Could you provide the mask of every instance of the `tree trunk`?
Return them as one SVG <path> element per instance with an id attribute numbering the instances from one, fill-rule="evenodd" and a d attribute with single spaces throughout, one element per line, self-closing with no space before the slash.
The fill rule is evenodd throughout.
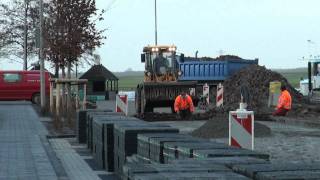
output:
<path id="1" fill-rule="evenodd" d="M 24 2 L 24 30 L 24 46 L 23 44 L 24 51 L 24 55 L 23 70 L 27 71 L 27 64 L 28 48 L 28 27 L 27 23 L 29 22 L 27 22 L 28 16 L 28 1 L 26 0 Z"/>
<path id="2" fill-rule="evenodd" d="M 59 78 L 59 64 L 57 63 L 55 63 L 55 76 L 54 74 L 55 78 Z"/>
<path id="3" fill-rule="evenodd" d="M 67 100 L 66 104 L 67 106 L 67 120 L 70 127 L 72 126 L 72 120 L 70 115 L 71 115 L 72 110 L 72 106 L 71 91 L 71 86 L 68 82 L 66 85 L 67 95 Z M 70 59 L 67 64 L 67 79 L 71 79 L 71 67 L 72 65 Z"/>
<path id="4" fill-rule="evenodd" d="M 61 105 L 62 109 L 62 114 L 65 115 L 66 111 L 65 112 L 66 108 L 65 109 L 66 102 L 65 93 L 66 95 L 65 87 L 66 89 L 65 84 L 62 84 L 61 88 L 62 90 L 62 94 L 61 98 L 62 106 Z M 66 77 L 65 68 L 64 64 L 62 67 L 61 65 L 62 75 L 62 79 L 65 79 Z"/>

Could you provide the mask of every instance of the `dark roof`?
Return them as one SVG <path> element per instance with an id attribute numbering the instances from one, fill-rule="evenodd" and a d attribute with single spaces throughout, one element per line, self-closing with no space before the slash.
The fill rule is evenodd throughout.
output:
<path id="1" fill-rule="evenodd" d="M 88 71 L 83 74 L 80 78 L 81 79 L 95 80 L 97 79 L 102 80 L 100 79 L 109 80 L 118 80 L 118 79 L 115 75 L 102 65 L 101 64 L 99 65 L 95 65 L 91 67 Z"/>

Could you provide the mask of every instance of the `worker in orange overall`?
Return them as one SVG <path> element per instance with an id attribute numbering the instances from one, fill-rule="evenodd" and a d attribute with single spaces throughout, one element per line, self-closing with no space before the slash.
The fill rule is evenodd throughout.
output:
<path id="1" fill-rule="evenodd" d="M 272 114 L 275 116 L 286 116 L 289 110 L 290 112 L 292 104 L 292 99 L 290 94 L 287 89 L 286 86 L 282 85 L 281 88 L 281 94 L 279 98 L 277 107 L 275 109 L 276 111 Z"/>
<path id="2" fill-rule="evenodd" d="M 194 107 L 193 102 L 191 96 L 189 96 L 186 92 L 182 92 L 179 96 L 176 97 L 174 105 L 174 109 L 176 113 L 178 113 L 181 119 L 182 120 L 186 120 L 190 119 L 191 116 L 194 111 Z"/>

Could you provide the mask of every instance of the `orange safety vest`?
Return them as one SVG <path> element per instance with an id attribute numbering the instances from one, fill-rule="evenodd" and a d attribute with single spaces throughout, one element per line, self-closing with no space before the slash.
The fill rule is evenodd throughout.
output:
<path id="1" fill-rule="evenodd" d="M 291 95 L 290 94 L 287 90 L 283 90 L 285 91 L 282 91 L 281 95 L 280 95 L 277 107 L 279 110 L 279 108 L 283 108 L 289 110 L 291 109 L 292 101 Z"/>
<path id="2" fill-rule="evenodd" d="M 192 99 L 189 95 L 185 95 L 187 96 L 186 98 L 182 98 L 180 94 L 179 96 L 176 97 L 174 105 L 175 112 L 177 112 L 181 110 L 185 110 L 188 109 L 192 112 L 194 112 L 194 107 Z"/>

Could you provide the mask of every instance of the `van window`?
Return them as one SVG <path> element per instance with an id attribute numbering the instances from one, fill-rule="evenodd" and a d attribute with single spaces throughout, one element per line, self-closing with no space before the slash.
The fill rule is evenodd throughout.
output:
<path id="1" fill-rule="evenodd" d="M 17 73 L 5 73 L 4 72 L 3 77 L 4 82 L 11 83 L 19 82 L 21 79 L 21 75 Z"/>

